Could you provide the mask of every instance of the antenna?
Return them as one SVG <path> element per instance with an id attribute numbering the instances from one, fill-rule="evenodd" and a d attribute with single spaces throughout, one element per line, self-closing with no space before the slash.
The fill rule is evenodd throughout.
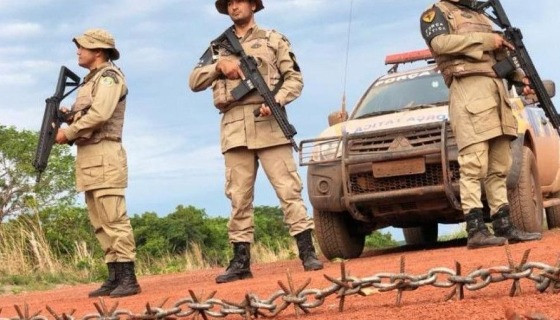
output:
<path id="1" fill-rule="evenodd" d="M 341 111 L 341 118 L 342 116 L 343 118 L 346 113 L 346 98 L 347 78 L 348 72 L 349 52 L 350 44 L 351 26 L 352 22 L 353 4 L 353 0 L 350 1 L 350 6 L 348 22 L 347 39 L 346 53 L 346 57 L 344 75 L 343 94 L 342 98 Z M 342 119 L 343 121 L 347 119 Z"/>

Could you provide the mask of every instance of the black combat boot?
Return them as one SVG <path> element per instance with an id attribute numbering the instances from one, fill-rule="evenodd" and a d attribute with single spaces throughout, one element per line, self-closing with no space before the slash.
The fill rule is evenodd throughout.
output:
<path id="1" fill-rule="evenodd" d="M 312 240 L 311 232 L 310 228 L 296 235 L 295 236 L 297 243 L 299 253 L 299 257 L 302 261 L 303 266 L 305 271 L 311 271 L 323 269 L 323 265 L 321 261 L 318 260 Z"/>
<path id="2" fill-rule="evenodd" d="M 234 249 L 234 256 L 227 267 L 226 272 L 216 277 L 216 283 L 223 283 L 235 281 L 253 277 L 250 268 L 250 243 L 244 242 L 233 242 Z"/>
<path id="3" fill-rule="evenodd" d="M 138 283 L 136 278 L 135 271 L 134 262 L 117 262 L 117 275 L 119 284 L 117 288 L 110 293 L 110 297 L 121 297 L 133 295 L 140 293 L 141 289 Z"/>
<path id="4" fill-rule="evenodd" d="M 491 234 L 484 222 L 482 210 L 478 208 L 471 209 L 466 216 L 467 232 L 468 232 L 467 249 L 473 249 L 486 247 L 493 246 L 500 246 L 506 244 L 506 239 L 502 237 L 497 237 Z"/>
<path id="5" fill-rule="evenodd" d="M 503 205 L 496 214 L 492 216 L 492 224 L 494 231 L 495 235 L 506 238 L 511 243 L 538 240 L 542 237 L 541 233 L 535 233 L 525 232 L 520 230 L 513 225 L 510 218 L 509 205 Z"/>
<path id="6" fill-rule="evenodd" d="M 117 271 L 116 273 L 117 266 L 115 262 L 110 262 L 112 263 L 107 263 L 108 271 L 108 277 L 106 281 L 102 284 L 100 288 L 89 293 L 88 296 L 91 297 L 109 296 L 112 291 L 117 288 L 118 284 Z"/>

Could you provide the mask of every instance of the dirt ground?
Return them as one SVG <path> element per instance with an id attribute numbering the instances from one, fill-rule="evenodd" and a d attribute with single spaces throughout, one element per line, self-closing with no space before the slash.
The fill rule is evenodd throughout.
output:
<path id="1" fill-rule="evenodd" d="M 397 292 L 374 293 L 367 296 L 354 295 L 346 298 L 343 313 L 338 312 L 338 300 L 335 295 L 329 296 L 321 307 L 312 309 L 310 314 L 298 316 L 305 319 L 521 319 L 560 319 L 560 294 L 538 293 L 532 281 L 522 279 L 521 284 L 521 294 L 512 298 L 508 296 L 512 281 L 496 283 L 477 291 L 465 290 L 465 300 L 444 302 L 444 298 L 450 290 L 429 286 L 402 293 L 402 306 L 396 307 Z M 165 297 L 170 299 L 163 307 L 169 308 L 180 299 L 189 297 L 189 289 L 205 297 L 216 290 L 216 298 L 236 302 L 242 301 L 247 293 L 254 293 L 262 300 L 268 298 L 279 289 L 278 280 L 286 284 L 288 268 L 296 288 L 311 278 L 310 288 L 325 289 L 331 284 L 323 275 L 340 278 L 340 262 L 325 262 L 325 270 L 313 272 L 303 272 L 300 262 L 295 260 L 251 267 L 255 278 L 232 283 L 217 285 L 213 279 L 223 269 L 216 269 L 160 276 L 147 276 L 139 279 L 143 291 L 140 295 L 119 299 L 119 309 L 127 309 L 136 314 L 143 313 L 148 302 L 153 306 L 159 304 Z M 464 240 L 440 244 L 431 248 L 419 248 L 403 247 L 387 250 L 366 252 L 361 258 L 346 262 L 346 270 L 352 276 L 363 278 L 382 272 L 399 273 L 401 255 L 406 258 L 406 273 L 419 275 L 434 267 L 454 268 L 456 261 L 461 262 L 464 274 L 481 266 L 485 268 L 508 265 L 505 247 L 498 247 L 467 251 Z M 28 304 L 30 312 L 42 310 L 41 314 L 53 319 L 44 308 L 48 305 L 60 313 L 76 309 L 74 316 L 79 317 L 96 312 L 93 303 L 100 300 L 87 298 L 88 291 L 95 289 L 97 284 L 61 288 L 46 292 L 33 292 L 14 295 L 0 295 L 0 319 L 17 316 L 14 305 Z M 510 250 L 514 260 L 519 263 L 525 250 L 532 249 L 528 260 L 532 262 L 542 262 L 552 266 L 556 264 L 560 253 L 560 229 L 546 232 L 542 241 L 511 245 Z M 291 305 L 275 319 L 297 319 L 294 309 Z M 118 300 L 105 298 L 106 304 L 111 305 Z M 512 314 L 517 313 L 519 317 L 506 317 L 506 313 Z M 236 315 L 230 315 L 227 319 L 242 319 Z"/>

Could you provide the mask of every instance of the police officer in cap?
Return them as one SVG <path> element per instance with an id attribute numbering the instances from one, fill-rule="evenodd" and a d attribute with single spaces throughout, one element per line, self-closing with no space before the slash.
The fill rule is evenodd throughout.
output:
<path id="1" fill-rule="evenodd" d="M 324 267 L 317 258 L 312 241 L 313 222 L 308 216 L 301 195 L 302 185 L 293 156 L 290 142 L 284 136 L 279 126 L 261 97 L 257 92 L 253 92 L 238 101 L 233 98 L 231 90 L 238 86 L 243 76 L 238 59 L 224 48 L 211 46 L 191 73 L 189 81 L 190 88 L 196 92 L 212 87 L 214 104 L 222 114 L 221 127 L 221 150 L 224 155 L 226 171 L 226 195 L 231 201 L 232 210 L 228 228 L 229 239 L 233 246 L 234 255 L 225 273 L 215 278 L 218 283 L 228 282 L 252 277 L 250 269 L 250 245 L 253 241 L 254 226 L 253 215 L 254 184 L 259 163 L 263 168 L 279 199 L 290 234 L 296 238 L 299 254 L 305 270 L 318 270 Z M 255 23 L 254 14 L 264 8 L 262 0 L 219 0 L 214 3 L 219 13 L 229 16 L 234 24 L 233 29 L 247 55 L 253 56 L 259 63 L 259 71 L 275 95 L 276 100 L 283 108 L 299 96 L 303 87 L 302 75 L 289 42 L 285 36 L 273 30 L 262 29 Z M 260 110 L 260 114 L 256 117 L 253 110 Z"/>
<path id="2" fill-rule="evenodd" d="M 499 34 L 494 32 L 490 20 L 475 8 L 477 1 L 467 0 L 440 0 L 421 15 L 421 33 L 433 54 L 450 92 L 450 104 L 449 108 L 450 122 L 459 150 L 458 160 L 460 165 L 460 191 L 462 207 L 467 224 L 468 240 L 468 249 L 499 245 L 503 245 L 506 241 L 513 242 L 537 240 L 541 238 L 541 233 L 527 233 L 516 228 L 511 221 L 506 188 L 506 179 L 512 160 L 510 142 L 517 137 L 517 123 L 508 100 L 507 89 L 492 67 L 505 55 L 507 49 L 515 49 Z M 483 184 L 491 214 L 494 236 L 486 227 L 483 218 L 481 195 L 481 183 Z M 528 81 L 521 70 L 517 70 L 514 77 L 528 85 Z M 532 90 L 525 85 L 523 93 L 528 93 Z"/>
<path id="3" fill-rule="evenodd" d="M 68 127 L 59 129 L 56 138 L 56 143 L 63 144 L 73 141 L 77 146 L 76 169 L 76 179 L 77 191 L 84 192 L 90 220 L 97 238 L 105 254 L 105 259 L 108 269 L 108 278 L 99 289 L 89 293 L 90 297 L 106 296 L 119 297 L 137 294 L 141 291 L 135 275 L 134 264 L 136 248 L 130 221 L 126 213 L 125 192 L 127 185 L 127 162 L 126 153 L 121 143 L 127 92 L 127 88 L 124 75 L 113 62 L 121 57 L 115 46 L 115 41 L 112 35 L 103 29 L 91 29 L 73 39 L 77 47 L 78 64 L 89 71 L 77 93 L 77 97 L 70 114 L 73 114 Z"/>

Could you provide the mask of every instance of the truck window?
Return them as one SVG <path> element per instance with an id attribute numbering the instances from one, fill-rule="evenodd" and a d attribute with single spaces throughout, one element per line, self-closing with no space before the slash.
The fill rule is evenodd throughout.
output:
<path id="1" fill-rule="evenodd" d="M 426 71 L 420 73 L 404 75 L 397 75 L 390 77 L 384 77 L 377 80 L 367 91 L 360 101 L 352 118 L 359 118 L 363 116 L 379 114 L 389 112 L 421 105 L 435 105 L 448 103 L 448 89 L 442 77 L 439 73 Z"/>

